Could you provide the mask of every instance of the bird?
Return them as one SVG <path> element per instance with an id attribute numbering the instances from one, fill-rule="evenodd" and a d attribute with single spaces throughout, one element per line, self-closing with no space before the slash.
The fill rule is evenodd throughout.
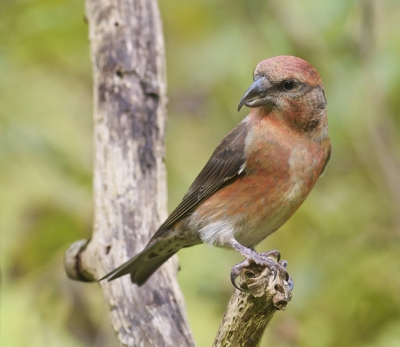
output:
<path id="1" fill-rule="evenodd" d="M 250 108 L 249 114 L 231 131 L 221 141 L 178 205 L 154 234 L 143 251 L 100 279 L 110 281 L 130 273 L 131 282 L 142 286 L 158 268 L 180 249 L 204 243 L 218 247 L 236 250 L 246 259 L 232 268 L 231 279 L 233 284 L 241 270 L 253 263 L 275 267 L 280 265 L 271 259 L 271 255 L 276 256 L 276 251 L 258 253 L 254 247 L 282 226 L 302 204 L 324 171 L 331 156 L 331 143 L 328 132 L 327 103 L 323 83 L 316 69 L 307 61 L 295 56 L 281 55 L 261 61 L 253 71 L 253 82 L 244 94 L 238 106 L 238 112 L 244 106 Z"/>

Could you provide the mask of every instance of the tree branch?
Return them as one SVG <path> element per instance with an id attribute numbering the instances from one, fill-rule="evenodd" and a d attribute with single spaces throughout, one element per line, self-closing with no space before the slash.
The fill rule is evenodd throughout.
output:
<path id="1" fill-rule="evenodd" d="M 164 161 L 164 139 L 166 116 L 166 92 L 164 47 L 161 23 L 156 0 L 86 0 L 86 15 L 88 20 L 94 85 L 94 131 L 95 149 L 94 172 L 94 229 L 91 241 L 80 241 L 72 245 L 65 255 L 65 267 L 69 277 L 81 281 L 92 281 L 101 277 L 141 250 L 166 216 L 166 175 Z M 177 261 L 175 257 L 169 261 L 140 289 L 131 283 L 128 276 L 117 281 L 101 283 L 105 300 L 109 308 L 111 321 L 121 346 L 195 346 L 186 318 L 183 297 L 176 281 Z"/>
<path id="2" fill-rule="evenodd" d="M 242 291 L 236 289 L 231 298 L 213 345 L 213 347 L 254 347 L 259 346 L 263 334 L 268 324 L 277 310 L 285 310 L 286 306 L 291 299 L 291 294 L 292 280 L 287 278 L 287 274 L 282 272 L 278 269 L 276 274 L 270 268 L 254 264 L 244 269 L 243 269 L 239 277 L 239 287 Z M 286 267 L 286 261 L 279 262 Z"/>

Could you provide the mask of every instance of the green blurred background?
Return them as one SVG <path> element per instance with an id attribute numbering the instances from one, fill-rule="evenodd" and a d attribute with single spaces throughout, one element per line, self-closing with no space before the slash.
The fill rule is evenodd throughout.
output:
<path id="1" fill-rule="evenodd" d="M 285 312 L 277 312 L 264 337 L 262 346 L 346 346 L 385 347 L 400 346 L 400 67 L 400 7 L 398 1 L 295 0 L 161 0 L 160 4 L 164 25 L 167 56 L 169 119 L 167 131 L 167 160 L 170 210 L 176 205 L 221 138 L 246 115 L 246 108 L 237 114 L 236 106 L 252 80 L 252 70 L 260 60 L 279 54 L 297 55 L 311 62 L 319 71 L 324 81 L 328 100 L 330 131 L 333 144 L 333 156 L 326 172 L 302 207 L 288 223 L 259 246 L 258 250 L 278 249 L 289 262 L 289 271 L 295 282 L 292 301 Z M 0 158 L 1 298 L 0 345 L 7 347 L 31 346 L 94 347 L 117 346 L 98 286 L 71 282 L 65 278 L 62 263 L 63 252 L 74 240 L 90 237 L 92 221 L 92 80 L 83 2 L 76 0 L 0 0 Z M 203 245 L 179 252 L 182 269 L 179 277 L 186 299 L 189 318 L 199 347 L 211 345 L 232 290 L 228 275 L 232 265 L 242 259 L 236 254 Z"/>

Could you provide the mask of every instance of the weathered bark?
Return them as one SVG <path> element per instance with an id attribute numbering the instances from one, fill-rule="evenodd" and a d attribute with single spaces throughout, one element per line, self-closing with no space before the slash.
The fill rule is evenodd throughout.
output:
<path id="1" fill-rule="evenodd" d="M 243 270 L 239 278 L 239 287 L 244 291 L 235 290 L 230 300 L 225 314 L 214 342 L 213 347 L 254 347 L 259 346 L 263 334 L 268 324 L 277 310 L 285 310 L 287 304 L 291 299 L 291 286 L 287 280 L 286 274 L 278 270 L 276 274 L 268 268 L 253 263 L 251 266 Z M 286 262 L 282 260 L 281 264 L 286 266 Z"/>
<path id="2" fill-rule="evenodd" d="M 95 152 L 94 175 L 94 227 L 92 239 L 87 242 L 75 243 L 66 254 L 66 268 L 69 277 L 83 281 L 90 281 L 101 277 L 141 250 L 166 216 L 166 175 L 164 161 L 164 138 L 166 115 L 166 93 L 164 45 L 160 19 L 156 0 L 86 0 L 86 15 L 89 25 L 94 86 L 94 126 Z M 128 276 L 112 282 L 101 282 L 105 300 L 110 310 L 111 321 L 121 346 L 195 346 L 186 318 L 182 295 L 176 281 L 177 261 L 175 257 L 169 261 L 141 289 L 131 283 Z"/>

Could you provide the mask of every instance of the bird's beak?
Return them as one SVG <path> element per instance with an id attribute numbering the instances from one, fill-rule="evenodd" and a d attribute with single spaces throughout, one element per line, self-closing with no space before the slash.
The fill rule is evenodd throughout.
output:
<path id="1" fill-rule="evenodd" d="M 273 100 L 270 94 L 270 90 L 272 86 L 271 82 L 265 77 L 262 77 L 258 79 L 251 85 L 242 98 L 238 106 L 238 110 L 239 112 L 243 105 L 250 107 L 257 107 L 273 103 Z"/>

